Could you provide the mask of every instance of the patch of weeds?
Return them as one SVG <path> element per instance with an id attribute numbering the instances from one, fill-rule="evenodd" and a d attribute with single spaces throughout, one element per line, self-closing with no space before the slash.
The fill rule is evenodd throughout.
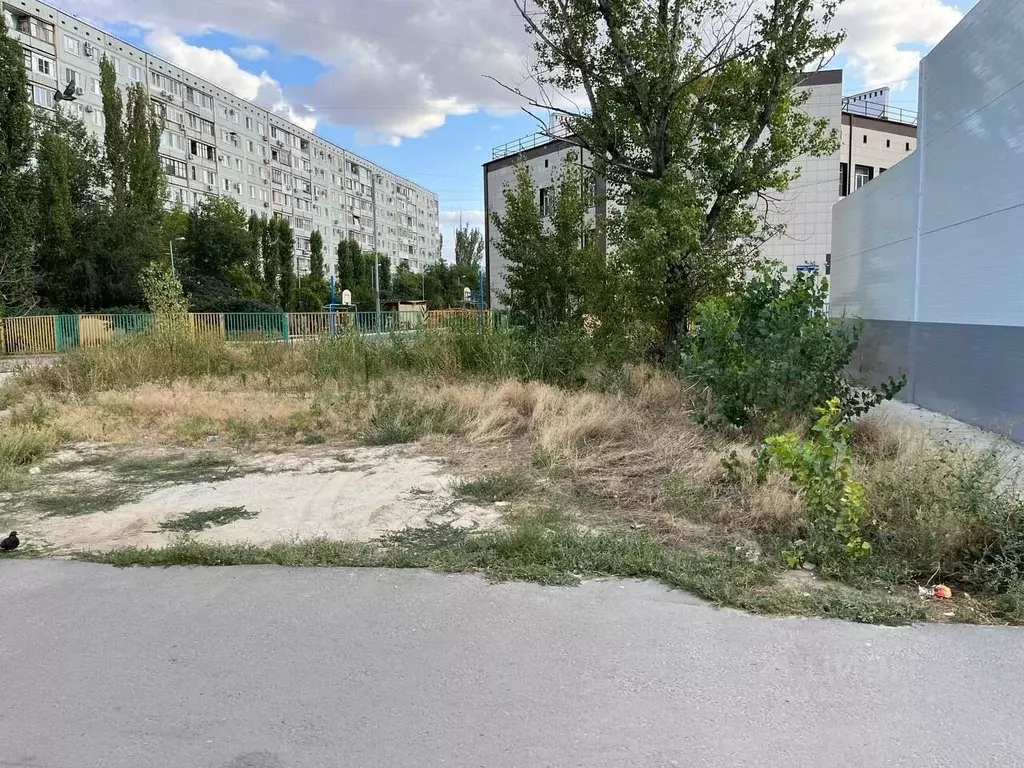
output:
<path id="1" fill-rule="evenodd" d="M 426 406 L 408 399 L 391 396 L 377 406 L 367 426 L 360 436 L 367 444 L 379 446 L 413 442 L 429 434 L 457 434 L 461 431 L 462 423 L 455 411 L 447 406 Z"/>
<path id="2" fill-rule="evenodd" d="M 550 469 L 554 466 L 555 460 L 555 455 L 551 452 L 540 448 L 535 454 L 533 460 L 533 466 L 538 469 Z"/>
<path id="3" fill-rule="evenodd" d="M 314 416 L 310 409 L 302 409 L 292 414 L 284 430 L 285 434 L 289 436 L 294 436 L 299 433 L 311 431 L 314 427 Z"/>
<path id="4" fill-rule="evenodd" d="M 214 482 L 226 480 L 247 475 L 249 471 L 236 465 L 234 461 L 227 457 L 211 454 L 202 453 L 194 456 L 144 457 L 129 458 L 114 462 L 110 467 L 110 471 L 124 482 L 135 484 L 191 483 Z"/>
<path id="5" fill-rule="evenodd" d="M 729 605 L 760 613 L 795 615 L 822 615 L 854 621 L 901 624 L 926 618 L 923 608 L 915 602 L 888 595 L 824 589 L 805 594 L 776 586 L 774 570 L 732 552 L 700 553 L 663 547 L 643 536 L 580 532 L 558 525 L 559 514 L 542 518 L 531 516 L 518 518 L 506 529 L 477 533 L 443 523 L 391 534 L 376 545 L 329 541 L 320 539 L 267 546 L 205 544 L 187 540 L 162 549 L 126 549 L 82 555 L 86 559 L 123 566 L 278 564 L 282 565 L 423 567 L 445 572 L 478 572 L 494 580 L 524 580 L 553 585 L 573 585 L 588 577 L 651 578 L 691 592 L 718 605 Z"/>
<path id="6" fill-rule="evenodd" d="M 13 407 L 7 420 L 12 427 L 33 427 L 37 429 L 41 429 L 47 426 L 55 412 L 54 406 L 37 396 L 28 401 Z"/>
<path id="7" fill-rule="evenodd" d="M 699 523 L 706 523 L 715 522 L 718 518 L 718 508 L 712 496 L 707 489 L 692 484 L 683 478 L 678 477 L 669 482 L 667 490 L 673 508 L 690 520 Z"/>
<path id="8" fill-rule="evenodd" d="M 42 514 L 48 517 L 74 517 L 99 512 L 106 512 L 128 503 L 138 501 L 142 495 L 142 490 L 132 486 L 97 487 L 80 483 L 70 490 L 51 492 L 33 499 L 32 504 Z"/>
<path id="9" fill-rule="evenodd" d="M 257 424 L 248 420 L 231 418 L 226 423 L 226 430 L 228 435 L 233 442 L 248 444 L 256 442 L 259 437 L 259 428 Z"/>
<path id="10" fill-rule="evenodd" d="M 159 527 L 164 531 L 177 532 L 194 532 L 217 526 L 223 526 L 239 520 L 256 518 L 259 514 L 248 510 L 243 506 L 226 506 L 205 510 L 194 510 L 184 515 L 160 523 Z"/>
<path id="11" fill-rule="evenodd" d="M 175 426 L 174 432 L 182 439 L 188 442 L 197 442 L 216 431 L 212 421 L 206 417 L 194 414 L 188 414 L 181 419 Z"/>
<path id="12" fill-rule="evenodd" d="M 509 501 L 529 491 L 534 485 L 533 481 L 524 473 L 514 472 L 499 472 L 477 480 L 467 481 L 462 482 L 455 486 L 454 491 L 459 497 L 480 502 L 490 502 Z"/>
<path id="13" fill-rule="evenodd" d="M 320 434 L 312 433 L 304 436 L 298 441 L 300 444 L 307 445 L 318 445 L 326 443 L 326 438 Z"/>

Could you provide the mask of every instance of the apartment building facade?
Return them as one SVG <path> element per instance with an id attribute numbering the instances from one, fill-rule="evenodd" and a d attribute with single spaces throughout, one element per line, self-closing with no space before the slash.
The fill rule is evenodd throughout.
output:
<path id="1" fill-rule="evenodd" d="M 811 271 L 828 274 L 830 268 L 832 233 L 832 206 L 902 160 L 916 148 L 916 113 L 889 108 L 889 90 L 884 88 L 843 97 L 843 71 L 837 68 L 808 74 L 798 88 L 809 92 L 802 108 L 814 117 L 826 119 L 842 141 L 834 153 L 821 157 L 800 157 L 791 164 L 801 172 L 786 192 L 773 193 L 767 205 L 767 223 L 786 225 L 783 233 L 765 241 L 760 250 L 765 258 L 780 261 L 789 271 Z M 516 164 L 526 163 L 538 188 L 538 197 L 550 195 L 561 164 L 571 150 L 587 166 L 588 156 L 573 147 L 567 139 L 538 134 L 494 148 L 491 160 L 484 164 L 485 209 L 487 213 L 486 250 L 487 279 L 493 305 L 505 286 L 504 269 L 496 232 L 489 224 L 491 215 L 505 210 L 502 189 L 512 181 Z M 609 201 L 592 210 L 592 215 L 604 215 L 615 204 Z M 603 194 L 604 186 L 599 179 L 597 185 Z"/>
<path id="2" fill-rule="evenodd" d="M 168 178 L 168 205 L 179 203 L 191 208 L 212 194 L 232 197 L 248 212 L 267 217 L 276 213 L 288 219 L 295 233 L 296 270 L 301 274 L 309 270 L 309 235 L 319 230 L 324 242 L 326 265 L 333 275 L 336 246 L 348 238 L 390 257 L 394 266 L 404 262 L 417 273 L 440 256 L 439 200 L 434 193 L 283 118 L 51 6 L 31 0 L 0 0 L 8 31 L 23 47 L 31 100 L 39 109 L 58 109 L 82 119 L 102 143 L 104 131 L 99 66 L 104 56 L 113 62 L 120 87 L 142 83 L 165 117 L 159 153 Z M 74 83 L 75 100 L 55 102 L 54 93 L 70 84 Z"/>

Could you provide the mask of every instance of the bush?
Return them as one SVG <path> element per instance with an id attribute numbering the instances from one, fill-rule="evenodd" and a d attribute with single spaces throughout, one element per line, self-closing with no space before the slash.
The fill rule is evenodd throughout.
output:
<path id="1" fill-rule="evenodd" d="M 880 461 L 865 470 L 866 495 L 875 523 L 871 532 L 872 554 L 867 565 L 887 580 L 919 581 L 933 579 L 981 593 L 1003 593 L 1024 582 L 1024 498 L 1003 476 L 998 456 L 994 452 L 980 453 L 964 448 L 942 448 L 921 446 L 889 461 Z"/>
<path id="2" fill-rule="evenodd" d="M 682 361 L 683 371 L 703 382 L 709 388 L 718 417 L 740 427 L 757 418 L 777 418 L 808 413 L 812 407 L 839 396 L 844 416 L 858 415 L 883 399 L 891 399 L 903 385 L 903 381 L 891 381 L 875 391 L 858 387 L 843 373 L 858 345 L 859 327 L 850 323 L 835 321 L 827 316 L 828 289 L 826 280 L 801 273 L 789 280 L 778 267 L 764 267 L 737 293 L 703 302 L 696 310 L 696 328 Z"/>
<path id="3" fill-rule="evenodd" d="M 865 507 L 863 484 L 852 480 L 852 457 L 850 451 L 851 429 L 844 422 L 838 398 L 833 398 L 823 407 L 814 409 L 819 417 L 812 427 L 810 439 L 803 441 L 794 433 L 767 437 L 758 458 L 758 478 L 763 481 L 771 467 L 776 464 L 791 473 L 791 479 L 803 492 L 808 514 L 804 538 L 798 540 L 783 554 L 791 568 L 800 565 L 810 556 L 820 564 L 864 557 L 871 549 L 862 532 Z"/>

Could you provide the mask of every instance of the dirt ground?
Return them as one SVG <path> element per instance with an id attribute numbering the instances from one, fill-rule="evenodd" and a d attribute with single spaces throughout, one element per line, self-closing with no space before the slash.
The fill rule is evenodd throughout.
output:
<path id="1" fill-rule="evenodd" d="M 499 523 L 502 510 L 498 505 L 480 506 L 457 500 L 452 491 L 457 478 L 445 472 L 440 461 L 408 447 L 329 449 L 307 449 L 292 453 L 239 456 L 235 476 L 198 482 L 153 483 L 129 502 L 84 514 L 33 514 L 33 500 L 63 488 L 117 482 L 102 469 L 74 469 L 75 458 L 88 455 L 89 447 L 63 452 L 40 468 L 36 488 L 14 496 L 15 518 L 23 537 L 57 554 L 75 551 L 104 551 L 123 546 L 159 546 L 169 543 L 178 534 L 161 529 L 161 524 L 191 513 L 221 508 L 244 507 L 252 516 L 190 534 L 200 540 L 225 543 L 267 543 L 316 537 L 368 542 L 387 532 L 423 526 L 428 522 L 447 522 L 457 526 L 492 527 Z"/>

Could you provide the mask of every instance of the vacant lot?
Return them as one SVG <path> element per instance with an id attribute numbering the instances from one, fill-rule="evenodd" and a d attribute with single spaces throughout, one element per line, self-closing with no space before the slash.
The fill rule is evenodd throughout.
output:
<path id="1" fill-rule="evenodd" d="M 605 360 L 578 341 L 524 339 L 514 333 L 468 334 L 442 332 L 372 342 L 343 336 L 293 348 L 269 344 L 248 346 L 170 337 L 128 340 L 62 357 L 53 366 L 22 372 L 0 389 L 0 483 L 4 525 L 27 533 L 25 552 L 85 556 L 119 564 L 274 562 L 299 565 L 389 565 L 483 571 L 493 576 L 569 584 L 591 575 L 654 577 L 721 603 L 775 613 L 810 613 L 894 623 L 915 619 L 1018 622 L 1024 615 L 1013 547 L 1023 505 L 991 456 L 931 441 L 925 432 L 866 419 L 854 431 L 855 475 L 864 483 L 869 512 L 870 556 L 855 561 L 818 562 L 787 571 L 787 553 L 797 546 L 808 524 L 804 500 L 786 474 L 757 472 L 755 457 L 762 433 L 700 426 L 705 394 L 679 376 Z M 917 588 L 942 582 L 954 585 L 954 601 L 922 600 Z"/>

